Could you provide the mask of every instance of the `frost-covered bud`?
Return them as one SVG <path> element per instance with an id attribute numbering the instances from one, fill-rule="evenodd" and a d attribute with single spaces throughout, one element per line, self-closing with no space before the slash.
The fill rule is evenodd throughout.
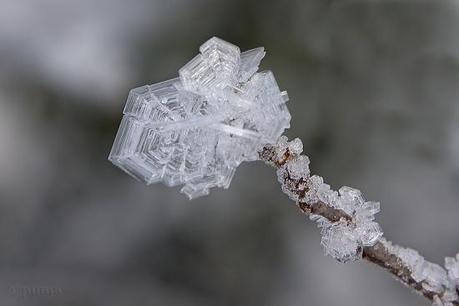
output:
<path id="1" fill-rule="evenodd" d="M 289 152 L 295 155 L 300 155 L 303 151 L 303 145 L 302 141 L 298 138 L 296 138 L 289 142 L 288 146 Z"/>
<path id="2" fill-rule="evenodd" d="M 310 162 L 308 157 L 303 155 L 292 160 L 287 163 L 287 169 L 289 174 L 292 179 L 297 180 L 301 179 L 301 178 L 305 179 L 308 178 L 310 173 L 309 168 L 309 164 Z"/>
<path id="3" fill-rule="evenodd" d="M 337 222 L 328 227 L 323 228 L 322 233 L 322 237 L 321 244 L 323 245 L 325 253 L 331 256 L 340 262 L 345 262 L 354 261 L 360 259 L 362 255 L 362 248 L 356 236 L 354 231 L 344 222 Z"/>

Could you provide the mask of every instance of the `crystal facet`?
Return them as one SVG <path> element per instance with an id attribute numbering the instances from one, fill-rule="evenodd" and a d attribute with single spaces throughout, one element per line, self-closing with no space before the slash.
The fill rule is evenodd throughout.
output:
<path id="1" fill-rule="evenodd" d="M 191 198 L 208 194 L 211 187 L 228 187 L 234 174 L 236 167 L 243 161 L 255 160 L 257 156 L 257 148 L 262 144 L 275 142 L 289 126 L 290 114 L 285 104 L 288 99 L 287 92 L 281 92 L 271 71 L 256 72 L 265 52 L 263 48 L 258 48 L 241 53 L 238 47 L 213 36 L 199 48 L 200 53 L 179 70 L 179 77 L 152 85 L 141 86 L 130 91 L 123 113 L 123 117 L 109 157 L 110 161 L 132 176 L 148 184 L 162 182 L 169 186 L 184 185 L 181 191 Z M 300 150 L 297 145 L 291 149 Z"/>

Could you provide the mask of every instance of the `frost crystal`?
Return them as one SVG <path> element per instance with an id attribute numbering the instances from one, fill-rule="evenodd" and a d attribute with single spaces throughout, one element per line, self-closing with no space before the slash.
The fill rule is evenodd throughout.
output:
<path id="1" fill-rule="evenodd" d="M 455 285 L 459 287 L 459 253 L 458 255 L 457 253 L 456 258 L 448 257 L 445 258 L 445 266 L 448 272 L 448 277 L 457 284 Z"/>
<path id="2" fill-rule="evenodd" d="M 356 232 L 363 246 L 373 246 L 382 236 L 382 231 L 378 223 L 370 221 L 368 222 L 357 223 Z"/>
<path id="3" fill-rule="evenodd" d="M 303 145 L 302 141 L 298 138 L 295 138 L 295 139 L 288 143 L 288 148 L 290 153 L 297 155 L 301 154 L 303 151 Z"/>
<path id="4" fill-rule="evenodd" d="M 361 207 L 364 203 L 365 202 L 362 195 L 360 191 L 350 187 L 344 186 L 339 189 L 340 198 L 339 207 L 339 208 L 350 214 L 352 214 Z"/>
<path id="5" fill-rule="evenodd" d="M 308 203 L 314 204 L 320 201 L 319 196 L 319 190 L 324 183 L 323 182 L 323 178 L 317 175 L 313 175 L 308 179 L 306 183 L 307 189 L 308 190 L 305 194 L 305 196 L 304 201 Z"/>
<path id="6" fill-rule="evenodd" d="M 363 249 L 359 243 L 358 238 L 349 226 L 344 222 L 338 222 L 327 226 L 325 226 L 322 231 L 322 238 L 321 243 L 325 250 L 326 254 L 330 255 L 340 262 L 344 262 L 353 261 L 360 259 Z"/>
<path id="7" fill-rule="evenodd" d="M 110 155 L 109 160 L 129 174 L 147 184 L 162 182 L 169 186 L 184 185 L 181 191 L 191 198 L 208 194 L 211 187 L 228 187 L 237 166 L 244 161 L 255 160 L 257 156 L 257 148 L 262 144 L 275 142 L 289 125 L 290 115 L 285 104 L 288 99 L 287 93 L 280 90 L 271 71 L 256 72 L 265 52 L 263 47 L 241 53 L 238 47 L 215 37 L 205 42 L 200 48 L 200 53 L 179 70 L 179 78 L 137 88 L 130 91 L 124 110 L 124 114 Z M 291 149 L 299 151 L 298 145 Z"/>

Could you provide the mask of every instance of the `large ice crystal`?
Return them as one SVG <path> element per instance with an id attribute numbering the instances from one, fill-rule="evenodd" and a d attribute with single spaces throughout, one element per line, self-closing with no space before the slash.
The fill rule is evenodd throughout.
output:
<path id="1" fill-rule="evenodd" d="M 210 187 L 228 187 L 237 166 L 242 162 L 257 159 L 257 149 L 261 144 L 275 142 L 289 125 L 290 115 L 286 105 L 288 98 L 286 91 L 281 92 L 272 73 L 268 71 L 256 72 L 261 60 L 265 54 L 264 48 L 258 48 L 241 53 L 238 47 L 215 37 L 205 42 L 200 48 L 200 53 L 179 70 L 179 77 L 160 83 L 135 88 L 130 91 L 123 113 L 124 113 L 109 159 L 113 163 L 132 176 L 148 184 L 162 182 L 169 186 L 184 185 L 181 191 L 191 198 L 207 194 Z"/>

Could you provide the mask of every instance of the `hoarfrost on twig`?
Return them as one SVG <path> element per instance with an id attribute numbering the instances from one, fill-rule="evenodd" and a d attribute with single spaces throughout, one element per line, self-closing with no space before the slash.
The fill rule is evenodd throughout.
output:
<path id="1" fill-rule="evenodd" d="M 109 157 L 110 161 L 132 176 L 148 184 L 162 182 L 169 186 L 184 185 L 181 190 L 191 199 L 208 194 L 211 187 L 228 187 L 237 167 L 241 162 L 259 159 L 277 168 L 277 176 L 283 192 L 296 202 L 299 208 L 318 224 L 322 235 L 321 243 L 326 253 L 342 263 L 363 258 L 387 270 L 403 283 L 429 299 L 437 306 L 459 306 L 459 254 L 454 258 L 446 257 L 445 269 L 424 259 L 416 250 L 395 245 L 385 239 L 381 228 L 373 216 L 381 210 L 379 202 L 365 200 L 360 190 L 345 186 L 335 191 L 318 175 L 311 175 L 308 156 L 302 155 L 303 147 L 301 140 L 297 138 L 289 142 L 287 137 L 281 136 L 290 123 L 290 114 L 286 106 L 288 99 L 286 91 L 281 92 L 271 71 L 256 72 L 265 53 L 264 48 L 260 47 L 241 53 L 238 47 L 215 37 L 205 42 L 199 49 L 200 53 L 179 70 L 179 77 L 156 84 L 143 86 L 131 90 L 124 108 L 122 120 Z"/>
<path id="2" fill-rule="evenodd" d="M 389 271 L 404 284 L 430 299 L 435 305 L 450 306 L 459 306 L 457 287 L 459 279 L 459 258 L 446 258 L 446 265 L 447 271 L 440 266 L 426 260 L 415 250 L 394 245 L 382 237 L 382 231 L 374 216 L 380 211 L 380 202 L 367 201 L 359 190 L 349 187 L 342 187 L 336 193 L 319 175 L 309 175 L 309 160 L 290 148 L 295 147 L 301 147 L 296 139 L 290 142 L 283 136 L 274 144 L 267 144 L 259 152 L 260 159 L 277 168 L 277 173 L 281 188 L 290 198 L 296 201 L 301 210 L 309 215 L 311 220 L 315 221 L 321 230 L 322 237 L 321 242 L 326 254 L 341 262 L 353 261 L 363 257 Z M 299 160 L 306 160 L 301 171 L 297 166 Z"/>
<path id="3" fill-rule="evenodd" d="M 341 210 L 350 216 L 351 220 L 339 220 L 334 224 L 322 218 L 317 218 L 318 224 L 322 229 L 322 244 L 326 253 L 341 262 L 353 261 L 361 258 L 363 247 L 375 245 L 383 234 L 381 228 L 374 220 L 374 216 L 379 210 L 379 202 L 366 202 L 359 190 L 349 187 L 341 187 L 338 192 L 331 189 L 329 185 L 325 183 L 321 177 L 316 175 L 310 176 L 309 165 L 309 158 L 301 154 L 303 146 L 298 138 L 288 142 L 287 137 L 281 137 L 277 143 L 272 146 L 278 167 L 277 174 L 282 190 L 292 199 L 313 206 L 319 203 L 327 207 Z"/>

